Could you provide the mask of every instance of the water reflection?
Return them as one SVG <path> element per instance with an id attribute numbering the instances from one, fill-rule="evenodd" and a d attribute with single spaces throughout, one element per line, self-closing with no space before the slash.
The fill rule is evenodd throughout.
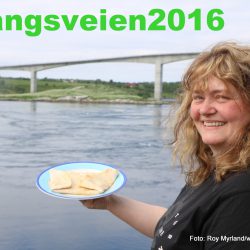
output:
<path id="1" fill-rule="evenodd" d="M 36 101 L 32 101 L 34 102 L 30 102 L 31 111 L 34 112 L 36 112 L 37 108 L 37 104 Z"/>
<path id="2" fill-rule="evenodd" d="M 155 105 L 153 108 L 153 119 L 154 123 L 153 121 L 154 126 L 161 127 L 162 123 L 162 109 L 161 105 Z"/>

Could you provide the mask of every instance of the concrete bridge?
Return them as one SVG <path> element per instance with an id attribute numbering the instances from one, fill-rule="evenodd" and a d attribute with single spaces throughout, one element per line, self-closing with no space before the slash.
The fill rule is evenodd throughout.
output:
<path id="1" fill-rule="evenodd" d="M 154 96 L 155 100 L 161 100 L 162 96 L 162 69 L 164 64 L 195 58 L 199 53 L 177 53 L 175 54 L 168 54 L 146 55 L 135 56 L 123 57 L 109 58 L 86 60 L 74 61 L 70 61 L 50 63 L 32 64 L 23 65 L 5 66 L 0 66 L 0 70 L 15 70 L 28 71 L 31 73 L 30 88 L 30 92 L 33 93 L 37 91 L 37 72 L 59 67 L 63 67 L 68 66 L 82 64 L 96 63 L 109 62 L 127 62 L 142 63 L 155 64 L 155 75 L 154 92 Z"/>

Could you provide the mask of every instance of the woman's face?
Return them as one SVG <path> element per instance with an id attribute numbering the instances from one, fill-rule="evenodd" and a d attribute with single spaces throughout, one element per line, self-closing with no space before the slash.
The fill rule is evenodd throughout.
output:
<path id="1" fill-rule="evenodd" d="M 210 147 L 214 155 L 215 155 L 228 149 L 234 142 L 237 134 L 250 124 L 250 107 L 244 104 L 242 99 L 235 87 L 230 84 L 226 84 L 216 77 L 211 77 L 208 81 L 208 87 L 206 90 L 202 90 L 194 88 L 192 96 L 192 100 L 190 112 L 191 117 L 202 139 L 202 141 Z"/>

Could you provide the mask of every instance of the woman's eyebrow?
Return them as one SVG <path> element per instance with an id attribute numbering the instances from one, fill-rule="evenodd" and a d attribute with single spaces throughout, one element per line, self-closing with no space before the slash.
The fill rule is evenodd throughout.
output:
<path id="1" fill-rule="evenodd" d="M 225 89 L 216 89 L 218 90 L 213 90 L 209 93 L 213 94 L 224 93 L 229 92 Z"/>
<path id="2" fill-rule="evenodd" d="M 206 91 L 199 90 L 195 90 L 191 93 L 194 94 L 201 94 L 205 92 Z"/>
<path id="3" fill-rule="evenodd" d="M 195 90 L 191 93 L 194 94 L 202 94 L 206 93 L 213 94 L 224 93 L 228 93 L 230 92 L 226 89 L 217 89 L 213 90 L 210 90 L 212 91 L 206 90 Z"/>

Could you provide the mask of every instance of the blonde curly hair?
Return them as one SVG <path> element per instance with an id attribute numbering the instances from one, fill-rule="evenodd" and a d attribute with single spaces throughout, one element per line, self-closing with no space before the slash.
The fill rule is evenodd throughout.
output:
<path id="1" fill-rule="evenodd" d="M 212 76 L 216 77 L 221 80 L 226 84 L 232 84 L 237 90 L 241 96 L 243 102 L 250 106 L 250 46 L 242 45 L 232 42 L 225 42 L 215 45 L 211 50 L 200 53 L 187 70 L 183 77 L 182 88 L 179 99 L 180 103 L 179 109 L 177 113 L 174 131 L 174 154 L 180 161 L 182 167 L 186 175 L 186 182 L 193 186 L 197 186 L 207 179 L 214 170 L 216 181 L 221 182 L 228 174 L 246 169 L 250 166 L 250 123 L 243 132 L 238 134 L 234 144 L 227 151 L 222 154 L 214 157 L 211 150 L 208 145 L 204 144 L 197 130 L 189 113 L 192 100 L 192 94 L 194 86 L 206 89 L 208 78 Z"/>

